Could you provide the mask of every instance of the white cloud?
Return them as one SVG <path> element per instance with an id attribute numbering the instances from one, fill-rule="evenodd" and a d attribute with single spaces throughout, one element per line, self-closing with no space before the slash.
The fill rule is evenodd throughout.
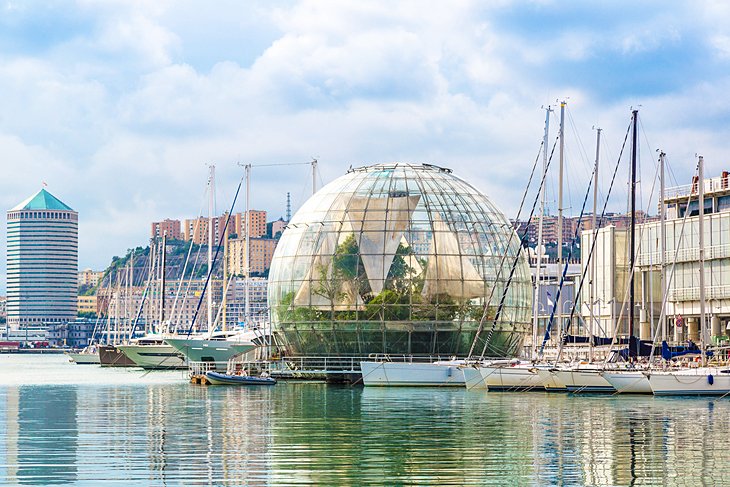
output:
<path id="1" fill-rule="evenodd" d="M 687 83 L 688 73 L 676 73 L 679 82 L 635 93 L 625 88 L 607 95 L 592 88 L 593 81 L 621 82 L 628 74 L 611 70 L 609 63 L 679 46 L 678 55 L 694 55 L 704 41 L 721 55 L 727 55 L 730 35 L 721 19 L 730 17 L 723 4 L 704 4 L 695 14 L 682 7 L 658 11 L 652 18 L 620 20 L 623 7 L 617 4 L 601 29 L 590 19 L 574 19 L 554 28 L 550 37 L 514 28 L 498 16 L 521 6 L 505 2 L 486 5 L 479 2 L 302 2 L 273 8 L 267 3 L 222 5 L 213 13 L 194 3 L 156 2 L 81 2 L 78 7 L 90 24 L 45 50 L 9 52 L 0 57 L 0 86 L 4 108 L 0 118 L 0 147 L 5 171 L 14 177 L 0 184 L 8 208 L 32 193 L 42 179 L 50 179 L 52 191 L 81 211 L 81 266 L 102 267 L 110 257 L 146 240 L 151 219 L 190 216 L 199 210 L 207 162 L 219 163 L 219 207 L 227 206 L 241 172 L 235 163 L 303 162 L 318 156 L 324 182 L 342 174 L 348 166 L 395 160 L 443 164 L 491 196 L 509 217 L 513 215 L 540 141 L 544 116 L 540 106 L 566 96 L 584 146 L 593 146 L 592 124 L 606 128 L 606 148 L 617 154 L 631 105 L 641 104 L 649 143 L 663 146 L 673 160 L 682 161 L 703 150 L 711 161 L 721 160 L 727 135 L 728 112 L 716 100 L 723 99 L 730 82 L 725 74 Z M 308 167 L 254 168 L 253 202 L 278 217 L 282 214 L 287 190 L 299 204 L 309 191 Z M 583 193 L 584 170 L 576 170 L 571 183 L 575 202 Z M 571 145 L 571 164 L 583 164 L 577 145 Z M 181 20 L 182 11 L 187 17 L 220 18 L 226 22 Z M 689 28 L 677 21 L 685 18 L 702 25 Z M 555 2 L 544 9 L 570 8 Z M 231 38 L 242 44 L 239 50 L 228 42 Z M 662 63 L 645 67 L 649 74 Z M 239 30 L 225 36 L 219 29 Z M 258 51 L 237 54 L 257 45 Z"/>

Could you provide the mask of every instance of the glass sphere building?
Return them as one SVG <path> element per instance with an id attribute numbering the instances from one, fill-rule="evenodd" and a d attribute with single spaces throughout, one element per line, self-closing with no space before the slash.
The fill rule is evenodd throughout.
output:
<path id="1" fill-rule="evenodd" d="M 287 353 L 308 355 L 431 354 L 464 356 L 468 354 L 481 320 L 485 317 L 475 352 L 480 355 L 486 342 L 486 356 L 508 356 L 517 353 L 525 333 L 531 329 L 532 288 L 528 261 L 519 251 L 520 241 L 509 222 L 486 196 L 447 169 L 431 165 L 392 163 L 352 169 L 320 190 L 303 205 L 286 228 L 275 251 L 269 275 L 269 299 L 274 337 Z"/>

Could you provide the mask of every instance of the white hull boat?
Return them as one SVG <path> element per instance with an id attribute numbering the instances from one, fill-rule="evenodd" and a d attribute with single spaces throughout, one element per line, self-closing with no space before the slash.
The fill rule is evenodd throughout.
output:
<path id="1" fill-rule="evenodd" d="M 186 369 L 187 367 L 184 357 L 172 346 L 165 344 L 141 345 L 135 343 L 130 345 L 121 345 L 117 346 L 130 360 L 134 361 L 137 366 L 147 369 L 161 369 L 165 370 L 176 369 Z"/>
<path id="2" fill-rule="evenodd" d="M 186 357 L 189 362 L 209 362 L 221 364 L 220 368 L 225 369 L 228 361 L 234 357 L 245 353 L 257 348 L 257 344 L 250 341 L 239 341 L 215 339 L 207 339 L 196 337 L 194 338 L 170 338 L 165 340 L 167 344 L 174 348 L 178 353 Z"/>
<path id="3" fill-rule="evenodd" d="M 479 370 L 486 385 L 489 391 L 528 391 L 535 390 L 544 391 L 543 381 L 538 374 L 534 365 L 530 364 L 513 364 L 511 365 L 483 366 Z"/>
<path id="4" fill-rule="evenodd" d="M 664 371 L 655 371 L 648 374 L 648 378 L 652 391 L 656 395 L 721 395 L 730 394 L 730 369 L 715 367 L 698 367 L 693 368 Z"/>
<path id="5" fill-rule="evenodd" d="M 100 365 L 100 358 L 98 352 L 94 351 L 93 353 L 89 352 L 69 352 L 65 353 L 69 356 L 69 361 L 81 365 Z"/>
<path id="6" fill-rule="evenodd" d="M 558 370 L 553 367 L 544 366 L 537 368 L 537 373 L 541 380 L 544 387 L 546 391 L 551 392 L 568 392 L 565 384 L 560 381 L 555 373 Z"/>
<path id="7" fill-rule="evenodd" d="M 577 368 L 558 369 L 553 372 L 557 381 L 565 385 L 568 392 L 579 393 L 612 392 L 616 392 L 616 389 L 599 373 L 603 370 L 596 368 L 585 368 L 575 367 Z"/>
<path id="8" fill-rule="evenodd" d="M 464 376 L 464 381 L 465 385 L 468 390 L 486 390 L 487 386 L 480 372 L 480 369 L 476 366 L 464 366 L 460 368 Z"/>
<path id="9" fill-rule="evenodd" d="M 364 361 L 360 363 L 364 386 L 446 386 L 465 387 L 464 375 L 458 367 L 464 365 L 464 360 L 454 360 L 429 363 Z"/>
<path id="10" fill-rule="evenodd" d="M 648 379 L 645 372 L 641 370 L 604 370 L 601 374 L 605 380 L 611 384 L 618 393 L 647 394 L 652 394 L 652 390 Z"/>

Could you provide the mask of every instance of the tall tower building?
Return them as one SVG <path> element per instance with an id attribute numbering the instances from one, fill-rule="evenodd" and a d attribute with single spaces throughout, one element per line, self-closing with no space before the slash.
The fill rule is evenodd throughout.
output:
<path id="1" fill-rule="evenodd" d="M 62 323 L 73 319 L 77 316 L 78 268 L 78 213 L 43 189 L 7 212 L 7 321 L 9 329 L 16 330 L 39 327 L 45 323 Z"/>

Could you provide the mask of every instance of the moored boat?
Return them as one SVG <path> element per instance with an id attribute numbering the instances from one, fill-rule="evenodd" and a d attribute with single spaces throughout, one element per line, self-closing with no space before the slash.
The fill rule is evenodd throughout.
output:
<path id="1" fill-rule="evenodd" d="M 91 364 L 100 365 L 100 359 L 99 352 L 95 349 L 85 349 L 79 352 L 66 352 L 70 362 L 75 363 L 79 365 L 87 365 Z"/>
<path id="2" fill-rule="evenodd" d="M 568 392 L 579 393 L 616 392 L 615 388 L 601 375 L 602 369 L 594 366 L 579 366 L 560 368 L 554 371 L 557 381 L 565 385 Z"/>
<path id="3" fill-rule="evenodd" d="M 212 371 L 206 372 L 206 377 L 209 383 L 213 385 L 275 385 L 277 381 L 271 377 L 260 377 L 241 375 L 233 375 Z"/>
<path id="4" fill-rule="evenodd" d="M 130 344 L 116 346 L 119 350 L 138 366 L 147 369 L 160 369 L 164 370 L 177 369 L 185 369 L 187 366 L 184 357 L 173 347 L 165 343 L 164 339 L 160 337 L 149 337 L 141 338 Z"/>
<path id="5" fill-rule="evenodd" d="M 652 390 L 645 371 L 641 370 L 604 370 L 601 374 L 603 378 L 613 386 L 618 393 L 648 394 L 652 394 Z"/>
<path id="6" fill-rule="evenodd" d="M 98 349 L 99 357 L 99 362 L 102 367 L 133 367 L 137 366 L 134 361 L 128 357 L 114 345 L 100 345 Z"/>
<path id="7" fill-rule="evenodd" d="M 458 369 L 465 364 L 465 360 L 448 360 L 450 361 L 422 362 L 397 362 L 363 361 L 360 364 L 364 386 L 448 386 L 465 387 L 464 374 Z"/>
<path id="8" fill-rule="evenodd" d="M 730 394 L 730 369 L 717 367 L 697 367 L 663 371 L 655 371 L 647 374 L 649 383 L 654 395 L 723 395 Z"/>

